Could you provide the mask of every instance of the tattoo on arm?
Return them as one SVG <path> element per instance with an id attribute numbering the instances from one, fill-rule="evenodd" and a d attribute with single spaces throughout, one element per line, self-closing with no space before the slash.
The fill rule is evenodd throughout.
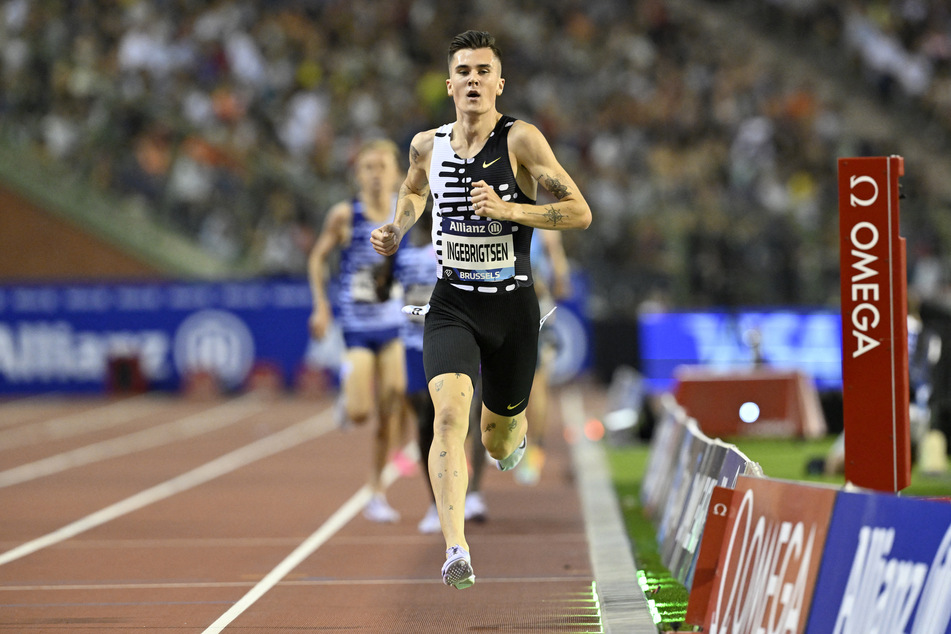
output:
<path id="1" fill-rule="evenodd" d="M 517 420 L 513 418 L 510 423 L 508 427 L 509 432 L 510 431 L 514 431 L 517 426 Z"/>
<path id="2" fill-rule="evenodd" d="M 416 164 L 419 158 L 420 154 L 416 147 L 411 145 L 410 152 L 410 160 L 411 164 Z"/>
<path id="3" fill-rule="evenodd" d="M 559 223 L 565 218 L 565 215 L 555 209 L 554 205 L 549 205 L 545 208 L 546 212 L 544 215 L 552 227 L 557 227 Z"/>
<path id="4" fill-rule="evenodd" d="M 495 423 L 490 423 L 486 426 L 485 430 L 486 432 L 491 431 L 495 429 L 496 425 Z"/>
<path id="5" fill-rule="evenodd" d="M 564 184 L 560 182 L 557 178 L 549 176 L 544 176 L 544 186 L 553 196 L 559 200 L 563 199 L 569 194 L 568 187 Z"/>
<path id="6" fill-rule="evenodd" d="M 443 381 L 441 380 L 435 384 L 435 389 L 437 392 L 441 390 L 443 386 Z"/>

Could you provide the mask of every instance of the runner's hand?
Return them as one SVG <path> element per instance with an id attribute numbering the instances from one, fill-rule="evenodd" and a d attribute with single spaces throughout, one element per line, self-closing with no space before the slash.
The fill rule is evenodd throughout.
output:
<path id="1" fill-rule="evenodd" d="M 507 205 L 498 195 L 491 186 L 483 180 L 473 183 L 470 197 L 473 211 L 478 216 L 506 220 L 508 219 Z"/>
<path id="2" fill-rule="evenodd" d="M 370 240 L 373 247 L 377 253 L 388 257 L 397 251 L 402 237 L 402 233 L 398 225 L 394 223 L 391 223 L 374 229 L 371 233 Z"/>

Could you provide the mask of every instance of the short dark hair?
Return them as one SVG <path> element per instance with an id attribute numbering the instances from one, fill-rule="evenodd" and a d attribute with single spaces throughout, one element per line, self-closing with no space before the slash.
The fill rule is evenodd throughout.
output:
<path id="1" fill-rule="evenodd" d="M 496 58 L 501 62 L 501 52 L 495 42 L 495 38 L 487 32 L 483 31 L 468 30 L 454 37 L 449 46 L 448 53 L 448 61 L 450 65 L 456 52 L 465 49 L 470 49 L 474 50 L 484 48 L 490 48 Z"/>

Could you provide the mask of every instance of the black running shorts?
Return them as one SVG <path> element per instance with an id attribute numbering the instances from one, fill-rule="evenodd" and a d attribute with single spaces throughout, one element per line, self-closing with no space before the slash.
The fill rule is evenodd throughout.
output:
<path id="1" fill-rule="evenodd" d="M 448 373 L 463 373 L 469 376 L 475 386 L 481 365 L 483 385 L 483 402 L 490 411 L 505 417 L 521 413 L 527 406 L 535 371 L 538 348 L 540 309 L 533 286 L 521 287 L 513 291 L 489 294 L 458 289 L 442 279 L 436 285 L 430 300 L 430 310 L 426 317 L 424 335 L 424 361 L 427 383 L 437 376 Z"/>

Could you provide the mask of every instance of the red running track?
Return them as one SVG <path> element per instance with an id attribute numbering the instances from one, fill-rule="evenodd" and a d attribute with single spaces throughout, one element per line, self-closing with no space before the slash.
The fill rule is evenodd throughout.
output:
<path id="1" fill-rule="evenodd" d="M 0 402 L 0 630 L 36 633 L 71 631 L 108 632 L 545 632 L 636 631 L 605 626 L 595 590 L 593 559 L 569 444 L 565 416 L 602 416 L 603 394 L 596 388 L 580 385 L 556 391 L 547 438 L 547 463 L 538 486 L 520 487 L 510 474 L 487 469 L 482 486 L 489 510 L 488 522 L 466 526 L 478 583 L 463 592 L 443 585 L 439 576 L 444 547 L 441 535 L 420 535 L 415 527 L 430 503 L 420 475 L 399 476 L 392 468 L 388 499 L 403 517 L 396 525 L 376 525 L 361 517 L 370 457 L 370 429 L 338 430 L 334 425 L 332 396 L 322 400 L 245 396 L 202 402 L 154 394 L 120 399 L 31 398 Z M 573 414 L 561 406 L 568 390 L 572 394 Z"/>

